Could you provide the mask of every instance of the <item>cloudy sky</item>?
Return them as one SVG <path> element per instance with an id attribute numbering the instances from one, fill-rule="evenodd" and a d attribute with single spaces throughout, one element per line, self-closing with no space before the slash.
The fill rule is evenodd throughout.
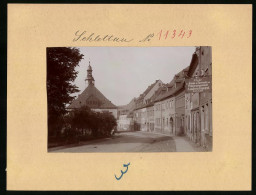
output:
<path id="1" fill-rule="evenodd" d="M 155 82 L 155 80 L 159 79 L 166 83 L 170 82 L 174 75 L 189 65 L 193 54 L 195 50 L 195 47 L 80 47 L 79 49 L 84 56 L 76 70 L 79 72 L 75 82 L 76 85 L 81 91 L 73 95 L 77 95 L 81 93 L 85 88 L 85 81 L 87 74 L 87 70 L 89 63 L 89 59 L 93 70 L 92 74 L 95 80 L 95 86 L 113 103 L 118 106 L 128 104 L 132 98 L 137 97 L 146 90 L 149 85 Z"/>

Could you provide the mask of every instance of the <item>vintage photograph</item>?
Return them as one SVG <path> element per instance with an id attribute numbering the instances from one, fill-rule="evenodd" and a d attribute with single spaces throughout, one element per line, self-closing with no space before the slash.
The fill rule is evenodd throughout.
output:
<path id="1" fill-rule="evenodd" d="M 67 153 L 144 152 L 211 152 L 213 139 L 212 126 L 212 46 L 194 46 L 192 47 L 50 47 L 46 48 L 47 68 L 48 141 L 48 152 L 55 153 L 63 152 Z"/>

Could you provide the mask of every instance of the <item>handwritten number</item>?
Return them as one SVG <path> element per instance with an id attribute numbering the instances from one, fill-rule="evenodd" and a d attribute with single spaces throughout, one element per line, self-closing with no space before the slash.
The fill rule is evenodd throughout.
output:
<path id="1" fill-rule="evenodd" d="M 159 41 L 161 39 L 162 31 L 162 30 L 158 33 L 159 35 Z"/>
<path id="2" fill-rule="evenodd" d="M 170 30 L 168 30 L 165 35 L 165 40 L 167 38 L 169 31 Z"/>
<path id="3" fill-rule="evenodd" d="M 115 178 L 118 180 L 120 180 L 122 176 L 122 174 L 118 179 L 118 176 L 117 178 L 115 174 Z"/>
<path id="4" fill-rule="evenodd" d="M 176 30 L 173 30 L 173 34 L 172 39 L 176 36 Z"/>
<path id="5" fill-rule="evenodd" d="M 131 164 L 129 163 L 127 164 L 123 164 L 123 167 L 126 167 L 126 171 L 125 169 L 124 173 L 121 169 L 121 176 L 120 177 L 116 177 L 116 174 L 115 177 L 118 181 L 119 180 L 122 178 L 123 174 L 125 174 L 128 170 L 128 166 Z"/>
<path id="6" fill-rule="evenodd" d="M 191 35 L 192 34 L 192 30 L 189 30 L 189 36 L 187 37 L 188 39 Z"/>
<path id="7" fill-rule="evenodd" d="M 185 31 L 184 33 L 182 29 L 180 33 L 178 36 L 180 37 L 180 35 L 182 39 L 183 38 L 185 34 Z"/>

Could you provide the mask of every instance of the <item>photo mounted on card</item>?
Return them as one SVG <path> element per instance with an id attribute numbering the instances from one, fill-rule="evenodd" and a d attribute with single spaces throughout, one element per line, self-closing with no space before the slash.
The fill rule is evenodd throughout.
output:
<path id="1" fill-rule="evenodd" d="M 199 47 L 47 47 L 47 88 L 48 110 L 48 151 L 53 152 L 189 152 L 212 151 L 212 48 L 207 46 Z"/>
<path id="2" fill-rule="evenodd" d="M 251 122 L 252 10 L 252 5 L 149 5 L 57 4 L 8 4 L 8 84 L 7 105 L 7 190 L 14 190 L 144 190 L 251 190 Z"/>

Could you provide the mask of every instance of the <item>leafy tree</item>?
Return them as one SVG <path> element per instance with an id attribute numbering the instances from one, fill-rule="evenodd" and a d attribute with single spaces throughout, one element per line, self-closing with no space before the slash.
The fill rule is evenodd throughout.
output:
<path id="1" fill-rule="evenodd" d="M 106 136 L 110 136 L 112 131 L 117 124 L 116 120 L 113 115 L 109 112 L 96 112 L 92 111 L 89 107 L 84 106 L 74 111 L 71 115 L 72 116 L 71 123 L 71 127 L 74 132 L 78 129 L 84 129 L 82 130 L 88 129 L 92 131 L 92 133 L 93 137 Z"/>
<path id="2" fill-rule="evenodd" d="M 76 97 L 70 95 L 76 92 L 79 92 L 78 87 L 71 83 L 76 79 L 78 73 L 75 69 L 83 58 L 83 54 L 81 54 L 78 48 L 64 47 L 54 47 L 52 48 L 47 48 L 46 53 L 47 51 L 47 87 L 48 109 L 48 126 L 49 134 L 53 134 L 57 132 L 55 131 L 60 128 L 63 121 L 63 116 L 66 112 L 65 106 L 70 103 Z"/>
<path id="3" fill-rule="evenodd" d="M 93 114 L 89 107 L 83 106 L 81 108 L 74 111 L 72 115 L 71 124 L 72 128 L 75 129 L 84 129 L 88 128 L 89 129 L 91 128 L 92 116 Z"/>

